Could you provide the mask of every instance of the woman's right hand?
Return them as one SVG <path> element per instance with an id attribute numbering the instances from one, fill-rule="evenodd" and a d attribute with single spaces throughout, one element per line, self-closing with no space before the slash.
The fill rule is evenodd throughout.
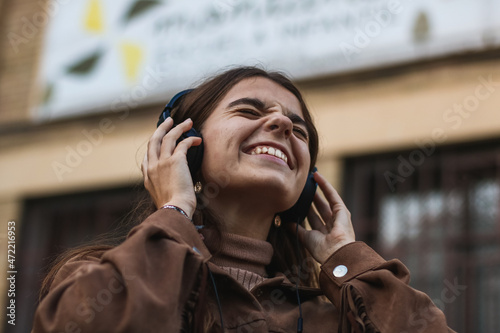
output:
<path id="1" fill-rule="evenodd" d="M 167 204 L 176 206 L 185 211 L 187 215 L 191 218 L 194 212 L 196 205 L 196 198 L 193 187 L 194 187 L 186 158 L 187 150 L 192 146 L 196 146 L 201 144 L 202 139 L 198 137 L 189 137 L 183 140 L 176 146 L 176 142 L 183 132 L 189 131 L 193 124 L 189 118 L 172 129 L 173 121 L 169 116 L 156 130 L 148 142 L 148 147 L 142 165 L 141 170 L 143 174 L 145 187 L 150 194 L 155 204 L 158 209 Z"/>

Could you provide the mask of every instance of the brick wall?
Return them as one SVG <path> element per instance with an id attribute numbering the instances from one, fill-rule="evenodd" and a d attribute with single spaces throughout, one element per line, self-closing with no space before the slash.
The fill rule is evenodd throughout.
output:
<path id="1" fill-rule="evenodd" d="M 0 128 L 30 121 L 30 106 L 36 93 L 34 87 L 43 38 L 43 34 L 51 15 L 47 11 L 46 0 L 3 0 L 0 6 L 0 33 L 2 37 L 0 41 Z"/>

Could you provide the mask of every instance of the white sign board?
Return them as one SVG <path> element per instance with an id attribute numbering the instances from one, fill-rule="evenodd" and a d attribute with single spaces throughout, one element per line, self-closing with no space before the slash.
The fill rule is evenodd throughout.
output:
<path id="1" fill-rule="evenodd" d="M 53 0 L 54 13 L 47 31 L 40 76 L 41 98 L 37 113 L 38 119 L 50 119 L 85 113 L 111 110 L 167 100 L 172 94 L 217 71 L 236 65 L 260 65 L 268 69 L 284 71 L 296 79 L 300 79 L 364 69 L 473 50 L 479 50 L 500 45 L 500 1 L 488 0 L 227 0 L 206 1 L 156 0 Z"/>

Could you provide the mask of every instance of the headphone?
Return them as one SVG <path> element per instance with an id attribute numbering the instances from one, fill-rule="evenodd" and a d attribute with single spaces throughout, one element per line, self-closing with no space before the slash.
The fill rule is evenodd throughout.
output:
<path id="1" fill-rule="evenodd" d="M 199 146 L 194 146 L 188 149 L 187 156 L 188 166 L 194 183 L 194 177 L 198 172 L 201 168 L 203 157 L 204 149 L 204 145 L 203 140 Z M 189 89 L 180 92 L 175 95 L 169 102 L 165 107 L 161 114 L 157 123 L 157 127 L 162 123 L 169 117 L 171 116 L 171 112 L 179 103 L 183 96 L 192 91 L 194 89 Z M 188 131 L 183 133 L 177 141 L 177 145 L 181 141 L 188 137 L 198 137 L 202 138 L 201 134 L 193 127 Z M 174 124 L 175 127 L 178 124 Z"/>
<path id="2" fill-rule="evenodd" d="M 312 171 L 308 175 L 306 183 L 297 202 L 289 209 L 278 214 L 284 222 L 293 222 L 300 223 L 304 220 L 308 213 L 314 197 L 318 185 L 314 179 L 313 174 L 318 170 L 315 166 Z M 204 150 L 203 140 L 200 145 L 189 148 L 187 152 L 187 160 L 190 172 L 194 183 L 194 177 L 201 168 Z M 171 112 L 180 102 L 184 96 L 192 91 L 194 89 L 188 89 L 180 92 L 173 96 L 159 116 L 157 127 L 169 117 L 171 116 Z M 177 144 L 185 138 L 194 136 L 202 138 L 202 135 L 193 126 L 190 130 L 182 134 L 180 138 L 177 140 Z M 175 127 L 177 124 L 173 123 Z"/>

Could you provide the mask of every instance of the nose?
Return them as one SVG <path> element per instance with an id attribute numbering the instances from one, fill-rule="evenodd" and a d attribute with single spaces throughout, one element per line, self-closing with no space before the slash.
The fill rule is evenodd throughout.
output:
<path id="1" fill-rule="evenodd" d="M 274 134 L 282 135 L 286 138 L 290 137 L 293 131 L 293 124 L 291 120 L 286 116 L 279 112 L 276 112 L 270 115 L 265 127 L 267 131 L 274 132 Z"/>

